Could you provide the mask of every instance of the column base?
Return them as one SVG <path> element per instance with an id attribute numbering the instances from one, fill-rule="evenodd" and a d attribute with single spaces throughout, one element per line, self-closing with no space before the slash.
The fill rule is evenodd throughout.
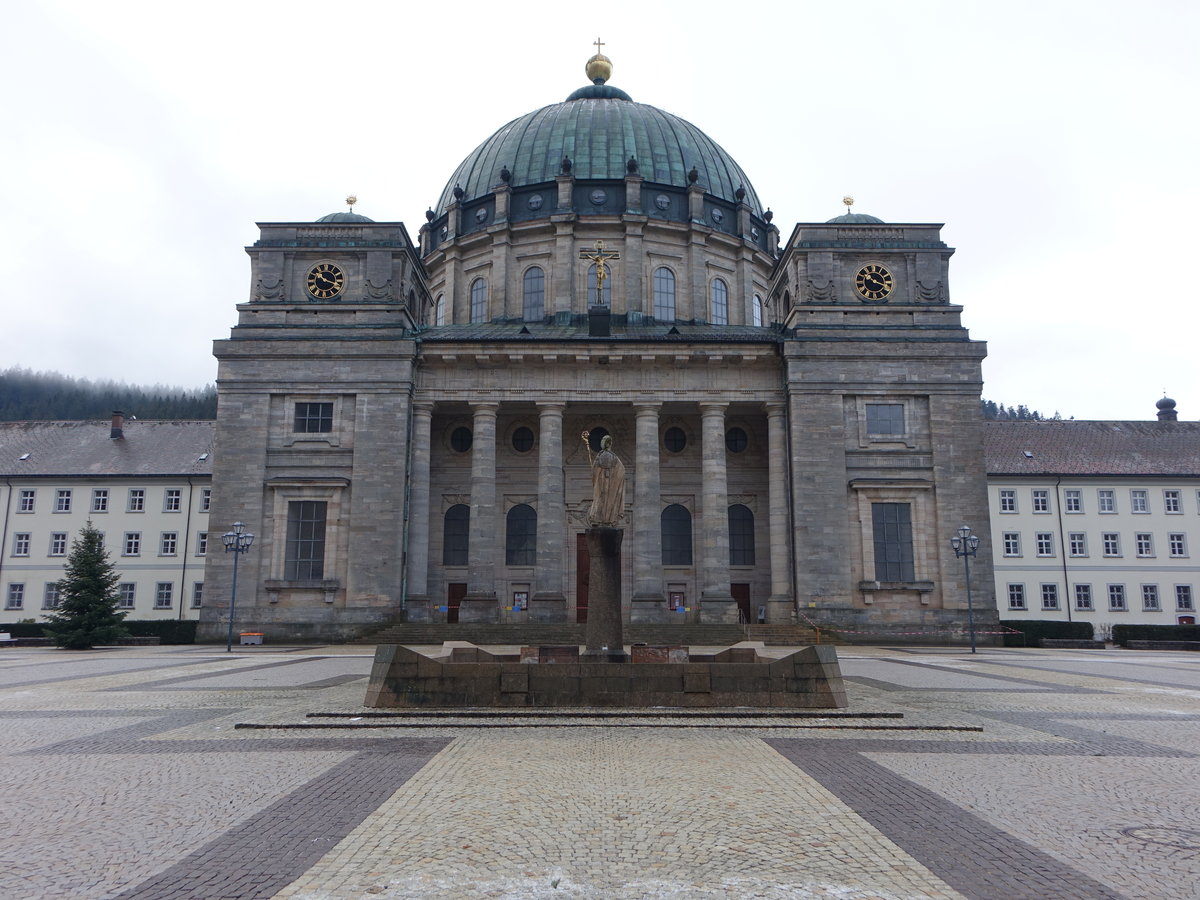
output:
<path id="1" fill-rule="evenodd" d="M 794 602 L 790 596 L 776 596 L 768 597 L 767 606 L 767 622 L 771 624 L 792 624 L 796 621 Z"/>
<path id="2" fill-rule="evenodd" d="M 432 604 L 428 596 L 409 596 L 406 601 L 404 620 L 409 623 L 429 623 L 433 621 L 433 615 Z"/>
<path id="3" fill-rule="evenodd" d="M 739 608 L 736 600 L 727 595 L 708 596 L 702 595 L 700 602 L 700 609 L 699 620 L 701 624 L 739 624 Z"/>
<path id="4" fill-rule="evenodd" d="M 460 623 L 499 623 L 499 608 L 496 596 L 494 593 L 470 594 L 466 595 L 460 602 L 458 619 Z"/>
<path id="5" fill-rule="evenodd" d="M 527 621 L 531 623 L 567 623 L 567 616 L 566 599 L 564 595 L 547 592 L 542 593 L 535 593 L 529 601 Z"/>
<path id="6" fill-rule="evenodd" d="M 674 622 L 679 618 L 679 614 L 667 609 L 665 597 L 650 595 L 635 595 L 631 601 L 630 620 L 631 624 L 666 624 Z"/>

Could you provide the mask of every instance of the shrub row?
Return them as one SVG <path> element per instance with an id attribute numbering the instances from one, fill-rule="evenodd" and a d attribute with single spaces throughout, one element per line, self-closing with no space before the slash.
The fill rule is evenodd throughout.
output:
<path id="1" fill-rule="evenodd" d="M 161 644 L 190 644 L 195 642 L 197 621 L 163 620 L 126 620 L 122 623 L 130 635 L 135 637 L 150 636 L 159 637 Z M 14 623 L 0 626 L 0 631 L 10 633 L 13 638 L 44 637 L 44 623 Z"/>
<path id="2" fill-rule="evenodd" d="M 1113 642 L 1123 646 L 1130 640 L 1175 641 L 1200 641 L 1200 625 L 1163 625 L 1141 624 L 1120 624 L 1113 627 Z"/>
<path id="3" fill-rule="evenodd" d="M 1036 647 L 1040 639 L 1092 640 L 1094 635 L 1092 622 L 1072 622 L 1033 620 L 1002 620 L 1000 624 L 1004 627 L 1014 629 L 1020 633 L 1005 633 L 1003 641 L 1005 646 L 1021 646 Z"/>

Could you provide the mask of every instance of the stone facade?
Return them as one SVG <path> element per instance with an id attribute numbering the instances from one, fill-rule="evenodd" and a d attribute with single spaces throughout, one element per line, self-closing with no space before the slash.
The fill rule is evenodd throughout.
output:
<path id="1" fill-rule="evenodd" d="M 962 522 L 983 524 L 988 512 L 978 410 L 984 345 L 969 338 L 947 293 L 949 249 L 936 225 L 886 225 L 863 215 L 798 226 L 784 242 L 738 168 L 710 141 L 695 153 L 705 171 L 683 157 L 666 164 L 666 145 L 613 153 L 610 143 L 653 112 L 599 83 L 526 120 L 592 103 L 596 123 L 617 122 L 608 136 L 575 129 L 559 174 L 538 176 L 507 125 L 463 163 L 413 244 L 403 226 L 342 213 L 313 224 L 267 224 L 252 248 L 251 294 L 229 339 L 215 343 L 220 362 L 214 521 L 244 520 L 261 538 L 241 562 L 237 624 L 280 637 L 343 637 L 388 621 L 577 621 L 586 617 L 586 547 L 590 470 L 580 433 L 610 434 L 628 473 L 622 581 L 626 620 L 652 622 L 810 621 L 868 641 L 909 631 L 941 636 L 961 628 L 966 588 L 948 540 Z M 231 560 L 209 557 L 206 594 L 219 598 L 229 585 Z M 976 609 L 994 610 L 990 560 L 977 561 Z M 223 633 L 223 611 L 215 605 L 202 610 L 201 635 Z M 600 291 L 595 256 L 613 253 Z M 684 122 L 673 147 L 700 141 Z M 492 178 L 455 178 L 494 164 Z"/>

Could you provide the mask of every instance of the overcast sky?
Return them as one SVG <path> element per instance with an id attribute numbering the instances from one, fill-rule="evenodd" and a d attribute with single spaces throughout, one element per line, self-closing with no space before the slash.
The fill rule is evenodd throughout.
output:
<path id="1" fill-rule="evenodd" d="M 950 292 L 974 338 L 988 341 L 984 397 L 1075 418 L 1148 419 L 1164 390 L 1178 401 L 1181 418 L 1200 419 L 1198 210 L 1200 206 L 1199 5 L 1193 2 L 970 2 L 592 3 L 207 2 L 89 2 L 10 3 L 0 77 L 5 116 L 0 128 L 0 243 L 4 255 L 3 369 L 14 365 L 80 377 L 199 387 L 216 378 L 210 341 L 226 336 L 251 288 L 244 246 L 256 239 L 255 221 L 308 221 L 341 209 L 347 193 L 358 193 L 358 211 L 378 221 L 403 220 L 414 236 L 456 165 L 498 127 L 587 83 L 582 70 L 599 34 L 614 65 L 613 85 L 700 126 L 740 163 L 786 238 L 795 222 L 821 221 L 841 213 L 844 193 L 857 197 L 855 209 L 892 222 L 944 222 L 943 238 L 953 247 Z"/>

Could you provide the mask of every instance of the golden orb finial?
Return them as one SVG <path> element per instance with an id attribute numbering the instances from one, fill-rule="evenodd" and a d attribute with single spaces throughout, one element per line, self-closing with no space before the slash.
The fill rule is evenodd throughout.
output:
<path id="1" fill-rule="evenodd" d="M 612 70 L 612 62 L 599 51 L 603 43 L 598 37 L 595 43 L 597 51 L 588 61 L 584 70 L 589 80 L 596 84 L 602 84 L 611 78 Z"/>
<path id="2" fill-rule="evenodd" d="M 351 213 L 354 206 L 357 202 L 357 196 L 353 194 L 346 196 L 345 201 L 350 208 Z"/>
<path id="3" fill-rule="evenodd" d="M 847 207 L 848 213 L 855 201 L 855 197 L 847 195 L 842 198 L 843 205 L 844 203 Z"/>

